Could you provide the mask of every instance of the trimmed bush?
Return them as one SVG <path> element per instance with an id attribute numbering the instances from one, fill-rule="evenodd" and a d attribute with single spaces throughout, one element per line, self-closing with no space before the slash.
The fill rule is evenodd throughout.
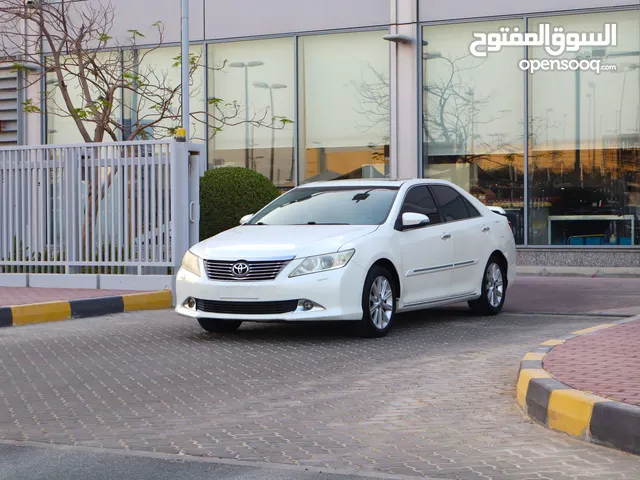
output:
<path id="1" fill-rule="evenodd" d="M 223 167 L 206 171 L 200 182 L 200 240 L 209 238 L 231 228 L 238 226 L 241 218 L 248 214 L 254 214 L 280 195 L 278 188 L 264 175 L 242 167 Z"/>

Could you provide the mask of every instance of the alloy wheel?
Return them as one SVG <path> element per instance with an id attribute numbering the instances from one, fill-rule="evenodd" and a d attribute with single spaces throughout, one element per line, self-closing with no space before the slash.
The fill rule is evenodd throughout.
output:
<path id="1" fill-rule="evenodd" d="M 379 276 L 374 281 L 371 287 L 369 298 L 369 309 L 372 322 L 377 329 L 384 330 L 390 323 L 393 313 L 393 291 L 390 283 L 384 276 Z"/>
<path id="2" fill-rule="evenodd" d="M 487 269 L 486 278 L 486 292 L 488 303 L 494 308 L 500 307 L 504 293 L 504 282 L 502 270 L 497 263 L 491 263 Z"/>

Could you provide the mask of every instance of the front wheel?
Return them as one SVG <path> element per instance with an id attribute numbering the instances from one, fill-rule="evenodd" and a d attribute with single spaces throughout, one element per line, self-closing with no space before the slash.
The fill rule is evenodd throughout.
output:
<path id="1" fill-rule="evenodd" d="M 365 280 L 362 296 L 363 317 L 358 323 L 358 332 L 361 336 L 371 338 L 386 336 L 392 327 L 396 309 L 396 288 L 391 274 L 383 267 L 375 265 L 370 270 Z"/>
<path id="2" fill-rule="evenodd" d="M 471 309 L 478 314 L 487 315 L 495 315 L 499 314 L 503 307 L 506 297 L 507 284 L 506 277 L 506 270 L 501 261 L 495 257 L 491 257 L 485 269 L 481 289 L 481 297 L 468 303 Z"/>
<path id="3" fill-rule="evenodd" d="M 208 332 L 213 333 L 227 333 L 236 331 L 240 327 L 243 322 L 236 320 L 224 320 L 202 319 L 198 319 L 198 322 L 203 329 Z"/>

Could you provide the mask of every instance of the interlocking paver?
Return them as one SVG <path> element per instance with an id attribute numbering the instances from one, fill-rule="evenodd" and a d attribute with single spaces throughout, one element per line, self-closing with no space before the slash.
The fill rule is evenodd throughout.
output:
<path id="1" fill-rule="evenodd" d="M 551 313 L 576 314 L 580 313 L 616 315 L 627 316 L 640 315 L 640 278 L 563 277 L 521 276 L 508 292 L 505 312 Z"/>
<path id="2" fill-rule="evenodd" d="M 169 453 L 330 468 L 346 468 L 452 479 L 593 479 L 640 478 L 640 458 L 584 443 L 535 425 L 516 408 L 514 386 L 519 360 L 532 345 L 567 332 L 601 323 L 601 319 L 505 315 L 482 319 L 463 311 L 446 311 L 401 316 L 394 332 L 385 339 L 367 340 L 349 336 L 340 325 L 246 325 L 235 334 L 209 335 L 192 322 L 178 317 L 171 312 L 149 312 L 3 330 L 0 334 L 0 438 Z"/>
<path id="3" fill-rule="evenodd" d="M 565 343 L 557 346 L 544 358 L 543 366 L 559 381 L 579 390 L 590 392 L 622 402 L 640 406 L 640 319 L 571 339 Z"/>

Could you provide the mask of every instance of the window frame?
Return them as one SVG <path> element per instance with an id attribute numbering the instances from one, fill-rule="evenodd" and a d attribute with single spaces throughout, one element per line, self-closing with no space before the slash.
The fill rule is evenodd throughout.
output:
<path id="1" fill-rule="evenodd" d="M 471 204 L 470 203 L 463 194 L 451 186 L 443 184 L 430 184 L 429 187 L 436 203 L 438 205 L 439 211 L 443 211 L 443 207 L 440 202 L 434 189 L 434 187 L 440 187 L 447 188 L 451 190 L 460 197 L 462 198 L 468 217 L 462 219 L 452 220 L 448 220 L 445 216 L 441 214 L 444 223 L 451 223 L 472 220 L 475 218 L 482 218 L 482 213 L 477 216 L 471 216 L 467 204 Z"/>
<path id="2" fill-rule="evenodd" d="M 425 182 L 425 183 L 416 184 L 408 188 L 400 204 L 400 208 L 395 222 L 394 229 L 399 231 L 403 231 L 408 230 L 402 227 L 402 213 L 403 207 L 411 191 L 416 188 L 425 187 L 428 191 L 431 196 L 435 206 L 438 215 L 440 219 L 440 223 L 428 223 L 423 225 L 419 225 L 411 228 L 410 230 L 412 230 L 434 226 L 442 225 L 446 223 L 445 219 L 443 218 L 441 210 L 439 204 L 432 191 L 430 187 L 430 184 Z"/>
<path id="3" fill-rule="evenodd" d="M 468 212 L 469 212 L 469 218 L 470 220 L 481 217 L 483 216 L 475 206 L 463 195 L 461 195 L 463 199 Z M 472 210 L 469 209 L 473 209 L 474 214 L 472 214 Z"/>

